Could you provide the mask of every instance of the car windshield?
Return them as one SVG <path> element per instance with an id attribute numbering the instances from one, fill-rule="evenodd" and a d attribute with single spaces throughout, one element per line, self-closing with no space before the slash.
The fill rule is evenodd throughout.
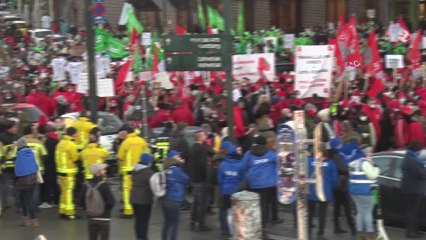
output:
<path id="1" fill-rule="evenodd" d="M 108 135 L 117 134 L 119 130 L 122 126 L 122 123 L 118 117 L 114 115 L 101 115 L 99 118 L 97 126 L 101 129 L 102 135 Z"/>
<path id="2" fill-rule="evenodd" d="M 39 31 L 41 32 L 36 32 L 35 35 L 37 38 L 44 38 L 48 35 L 51 34 L 51 31 Z"/>
<path id="3" fill-rule="evenodd" d="M 22 28 L 26 28 L 26 24 L 24 23 L 18 23 L 14 24 L 15 28 L 19 29 Z"/>
<path id="4" fill-rule="evenodd" d="M 55 37 L 54 39 L 53 37 L 53 42 L 64 42 L 68 39 L 65 37 Z"/>

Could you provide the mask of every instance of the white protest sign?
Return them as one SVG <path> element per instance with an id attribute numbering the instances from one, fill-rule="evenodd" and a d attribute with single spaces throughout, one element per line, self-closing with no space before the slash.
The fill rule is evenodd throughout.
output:
<path id="1" fill-rule="evenodd" d="M 370 19 L 374 19 L 376 15 L 376 13 L 375 9 L 367 9 L 366 12 L 367 17 Z"/>
<path id="2" fill-rule="evenodd" d="M 412 77 L 414 80 L 418 80 L 419 79 L 423 80 L 424 76 L 424 70 L 422 66 L 419 67 L 414 69 L 413 69 L 412 73 Z"/>
<path id="3" fill-rule="evenodd" d="M 426 37 L 423 37 L 422 40 L 422 49 L 426 49 Z"/>
<path id="4" fill-rule="evenodd" d="M 147 81 L 152 80 L 152 71 L 143 71 L 139 73 L 139 80 L 143 81 Z"/>
<path id="5" fill-rule="evenodd" d="M 152 33 L 150 32 L 144 32 L 142 33 L 141 44 L 144 46 L 149 46 L 151 45 Z"/>
<path id="6" fill-rule="evenodd" d="M 300 46 L 296 47 L 295 84 L 295 90 L 299 92 L 299 98 L 307 98 L 311 97 L 315 94 L 320 97 L 328 98 L 330 95 L 332 73 L 332 69 L 334 54 L 334 45 L 318 45 L 316 46 Z"/>
<path id="7" fill-rule="evenodd" d="M 391 42 L 396 42 L 398 41 L 398 37 L 400 28 L 400 25 L 398 24 L 396 24 L 391 21 L 389 25 L 387 35 L 388 33 L 388 38 L 389 38 Z"/>
<path id="8" fill-rule="evenodd" d="M 88 88 L 88 73 L 80 73 L 79 78 L 77 85 L 77 89 L 76 92 L 84 94 L 87 94 Z"/>
<path id="9" fill-rule="evenodd" d="M 98 97 L 111 97 L 115 96 L 115 91 L 114 83 L 113 79 L 109 78 L 106 78 L 102 79 L 97 79 L 97 93 Z"/>
<path id="10" fill-rule="evenodd" d="M 155 75 L 155 83 L 159 83 L 160 87 L 166 89 L 171 89 L 173 88 L 173 84 L 171 83 L 169 74 L 166 72 L 160 72 Z"/>
<path id="11" fill-rule="evenodd" d="M 386 55 L 385 58 L 385 67 L 389 69 L 393 69 L 404 68 L 404 60 L 403 55 Z"/>
<path id="12" fill-rule="evenodd" d="M 114 82 L 113 79 L 101 79 L 97 78 L 97 96 L 100 97 L 108 97 L 115 96 L 114 86 Z M 77 86 L 77 92 L 80 93 L 87 95 L 88 93 L 89 87 L 88 74 L 86 73 L 80 73 L 80 77 Z"/>
<path id="13" fill-rule="evenodd" d="M 253 83 L 257 81 L 262 77 L 265 77 L 268 81 L 273 81 L 276 75 L 275 72 L 275 54 L 271 53 L 263 53 L 261 54 L 233 55 L 233 76 L 236 80 L 240 80 L 244 78 L 248 78 Z"/>
<path id="14" fill-rule="evenodd" d="M 131 71 L 129 71 L 125 80 L 125 82 L 129 82 L 134 81 L 134 73 Z"/>
<path id="15" fill-rule="evenodd" d="M 284 37 L 284 49 L 293 49 L 295 42 L 295 34 L 285 34 Z"/>
<path id="16" fill-rule="evenodd" d="M 355 80 L 356 76 L 356 68 L 354 67 L 346 67 L 345 70 L 345 74 L 349 81 L 351 81 Z"/>

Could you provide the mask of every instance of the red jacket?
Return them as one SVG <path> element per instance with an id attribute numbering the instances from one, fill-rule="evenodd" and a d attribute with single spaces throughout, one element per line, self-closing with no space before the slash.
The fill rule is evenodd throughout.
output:
<path id="1" fill-rule="evenodd" d="M 395 130 L 395 136 L 396 144 L 398 148 L 404 148 L 408 144 L 408 140 L 409 136 L 407 129 L 407 123 L 404 118 L 403 120 L 402 118 L 396 121 Z"/>
<path id="2" fill-rule="evenodd" d="M 412 141 L 417 141 L 421 142 L 425 147 L 425 137 L 423 127 L 421 123 L 417 121 L 414 121 L 408 125 L 408 143 Z"/>
<path id="3" fill-rule="evenodd" d="M 195 125 L 195 121 L 192 113 L 188 107 L 183 105 L 180 105 L 173 110 L 172 115 L 173 121 L 176 123 L 182 122 L 188 124 L 186 125 L 191 126 Z"/>
<path id="4" fill-rule="evenodd" d="M 235 137 L 237 138 L 244 137 L 245 135 L 245 129 L 244 120 L 242 112 L 240 108 L 235 106 L 234 109 L 234 115 L 235 133 Z"/>

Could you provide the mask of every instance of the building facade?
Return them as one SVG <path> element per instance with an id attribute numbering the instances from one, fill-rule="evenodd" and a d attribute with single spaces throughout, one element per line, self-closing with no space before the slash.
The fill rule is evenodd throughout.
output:
<path id="1" fill-rule="evenodd" d="M 421 21 L 426 18 L 426 0 L 421 0 L 231 0 L 231 26 L 236 27 L 240 1 L 244 2 L 245 21 L 246 29 L 250 31 L 264 29 L 273 26 L 280 28 L 286 32 L 299 32 L 308 27 L 310 28 L 320 26 L 324 28 L 336 26 L 340 16 L 343 15 L 348 18 L 355 13 L 359 22 L 367 20 L 367 10 L 374 10 L 376 22 L 387 25 L 389 21 L 403 15 L 413 30 L 422 24 Z M 209 5 L 223 13 L 223 0 L 126 0 L 134 5 L 137 10 L 138 16 L 147 31 L 157 30 L 167 32 L 174 32 L 176 25 L 184 26 L 189 32 L 200 32 L 197 14 L 198 1 L 205 6 Z M 55 20 L 64 19 L 70 25 L 84 27 L 84 0 L 62 0 L 60 4 L 54 0 Z M 123 0 L 105 0 L 107 19 L 112 28 L 116 29 L 121 10 Z"/>

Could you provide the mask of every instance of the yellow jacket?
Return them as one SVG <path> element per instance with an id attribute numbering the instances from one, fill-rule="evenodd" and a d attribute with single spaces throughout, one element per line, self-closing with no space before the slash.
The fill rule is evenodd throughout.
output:
<path id="1" fill-rule="evenodd" d="M 82 159 L 85 172 L 86 179 L 91 179 L 93 178 L 93 174 L 91 174 L 90 169 L 91 166 L 96 163 L 104 163 L 109 154 L 108 150 L 105 148 L 96 143 L 89 143 L 86 147 L 81 153 L 81 159 Z"/>
<path id="2" fill-rule="evenodd" d="M 40 171 L 44 171 L 44 165 L 43 160 L 47 155 L 47 151 L 44 145 L 40 140 L 33 138 L 29 137 L 25 137 L 28 147 L 29 147 L 33 150 L 35 157 L 35 159 L 36 161 Z"/>
<path id="3" fill-rule="evenodd" d="M 71 125 L 77 129 L 77 135 L 75 139 L 75 143 L 77 144 L 78 149 L 82 149 L 88 144 L 89 140 L 89 135 L 91 130 L 96 127 L 96 124 L 92 123 L 88 118 L 84 117 L 81 117 Z"/>
<path id="4" fill-rule="evenodd" d="M 78 150 L 77 149 L 77 145 L 72 141 L 72 137 L 68 136 L 64 136 L 61 141 L 60 141 L 56 147 L 55 156 L 57 171 L 59 173 L 77 173 L 78 171 L 77 165 L 75 163 L 79 158 Z"/>
<path id="5" fill-rule="evenodd" d="M 140 137 L 135 133 L 130 133 L 127 137 L 122 143 L 119 148 L 117 156 L 121 163 L 121 171 L 124 172 L 133 170 L 135 164 L 139 162 L 142 153 L 150 153 L 149 145 L 147 143 L 144 139 Z"/>

